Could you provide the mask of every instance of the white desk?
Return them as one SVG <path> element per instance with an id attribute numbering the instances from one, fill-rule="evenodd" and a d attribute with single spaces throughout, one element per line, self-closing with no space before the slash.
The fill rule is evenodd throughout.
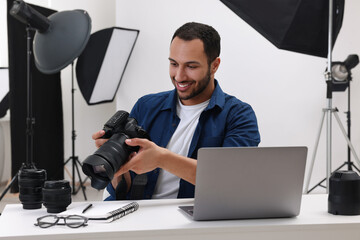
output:
<path id="1" fill-rule="evenodd" d="M 65 226 L 56 226 L 46 229 L 42 229 L 33 225 L 36 218 L 47 214 L 45 208 L 37 210 L 23 210 L 21 204 L 7 205 L 0 219 L 0 239 L 34 239 L 38 240 L 75 239 L 162 239 L 170 240 L 177 239 L 185 240 L 196 239 L 245 239 L 249 240 L 260 239 L 292 240 L 297 239 L 327 239 L 360 239 L 360 216 L 336 216 L 327 213 L 327 195 L 304 195 L 300 215 L 295 218 L 250 220 L 214 221 L 196 222 L 187 217 L 178 209 L 178 205 L 189 205 L 193 204 L 193 199 L 171 200 L 147 200 L 139 201 L 140 206 L 139 210 L 112 223 L 100 223 L 90 222 L 87 227 L 72 229 Z M 68 209 L 79 205 L 84 203 L 73 203 Z"/>

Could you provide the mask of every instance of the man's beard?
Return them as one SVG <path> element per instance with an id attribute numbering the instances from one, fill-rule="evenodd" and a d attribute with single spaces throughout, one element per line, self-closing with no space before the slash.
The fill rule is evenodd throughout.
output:
<path id="1" fill-rule="evenodd" d="M 189 95 L 185 96 L 180 96 L 178 93 L 180 100 L 188 100 L 197 96 L 203 92 L 207 87 L 209 84 L 211 79 L 211 75 L 210 70 L 209 70 L 206 76 L 200 81 L 197 83 L 199 84 L 197 88 L 192 91 Z M 175 79 L 174 77 L 174 81 L 176 81 Z"/>

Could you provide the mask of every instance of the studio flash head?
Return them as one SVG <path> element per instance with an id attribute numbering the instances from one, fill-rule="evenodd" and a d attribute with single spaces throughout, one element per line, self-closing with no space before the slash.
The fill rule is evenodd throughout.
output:
<path id="1" fill-rule="evenodd" d="M 23 23 L 29 25 L 34 28 L 38 30 L 40 32 L 46 32 L 49 28 L 51 23 L 49 19 L 21 0 L 15 0 L 13 3 L 12 7 L 10 10 L 10 15 L 11 15 L 18 20 Z"/>

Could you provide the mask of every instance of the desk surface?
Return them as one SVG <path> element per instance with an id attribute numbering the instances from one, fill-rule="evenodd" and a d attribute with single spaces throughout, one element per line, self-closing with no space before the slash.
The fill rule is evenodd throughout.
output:
<path id="1" fill-rule="evenodd" d="M 209 221 L 195 222 L 178 209 L 178 205 L 193 205 L 193 199 L 155 200 L 145 200 L 139 201 L 139 210 L 118 220 L 111 223 L 102 223 L 91 221 L 87 227 L 72 229 L 65 226 L 56 226 L 46 229 L 42 229 L 34 225 L 36 218 L 47 214 L 46 209 L 30 210 L 23 210 L 21 204 L 10 204 L 6 206 L 0 219 L 0 238 L 13 239 L 86 239 L 140 239 L 144 238 L 149 239 L 236 239 L 281 239 L 353 239 L 360 236 L 360 216 L 340 216 L 332 215 L 327 212 L 327 195 L 303 195 L 300 216 L 293 218 L 271 219 L 243 220 L 219 221 Z M 87 205 L 83 202 L 76 202 L 69 205 L 68 210 L 81 205 Z M 104 204 L 111 204 L 110 201 Z"/>

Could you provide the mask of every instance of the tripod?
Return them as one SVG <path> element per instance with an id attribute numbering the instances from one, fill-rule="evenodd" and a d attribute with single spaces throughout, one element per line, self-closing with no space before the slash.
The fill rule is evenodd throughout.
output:
<path id="1" fill-rule="evenodd" d="M 358 156 L 357 156 L 355 151 L 350 140 L 351 136 L 351 125 L 350 98 L 350 81 L 352 80 L 351 75 L 352 74 L 349 74 L 347 86 L 348 88 L 348 110 L 349 111 L 345 112 L 347 116 L 347 136 L 345 129 L 342 124 L 338 115 L 338 109 L 336 108 L 330 109 L 330 112 L 334 114 L 335 117 L 344 136 L 348 146 L 347 153 L 347 161 L 345 161 L 342 165 L 335 169 L 336 172 L 345 166 L 347 166 L 347 170 L 353 170 L 353 168 L 360 172 L 359 168 L 355 166 L 353 162 L 351 160 L 351 153 L 353 154 L 356 161 L 360 166 L 360 162 Z M 323 109 L 323 115 L 321 121 L 320 129 L 318 134 L 314 153 L 312 159 L 310 171 L 310 175 L 311 174 L 313 167 L 316 154 L 316 150 L 318 145 L 322 126 L 325 114 L 328 110 L 329 109 Z M 319 186 L 323 187 L 325 187 L 321 184 L 327 179 L 325 178 L 309 190 L 309 186 L 310 176 L 307 180 L 306 188 L 306 192 L 304 193 L 309 193 L 317 187 Z"/>
<path id="2" fill-rule="evenodd" d="M 72 72 L 72 92 L 71 90 L 72 96 L 72 154 L 64 163 L 64 167 L 70 160 L 72 163 L 72 193 L 73 195 L 77 194 L 80 189 L 82 190 L 84 197 L 85 200 L 87 200 L 84 183 L 85 182 L 87 178 L 83 181 L 82 180 L 79 169 L 79 165 L 81 168 L 81 164 L 78 158 L 78 156 L 75 156 L 75 147 L 76 133 L 74 125 L 74 94 L 75 90 L 74 85 L 74 69 L 73 62 L 71 66 Z M 75 168 L 79 181 L 80 181 L 80 185 L 78 189 L 75 188 Z"/>
<path id="3" fill-rule="evenodd" d="M 333 6 L 334 8 L 333 0 L 329 0 L 329 8 L 328 31 L 328 50 L 327 69 L 325 73 L 325 77 L 327 86 L 327 96 L 328 108 L 323 109 L 323 113 L 315 145 L 311 163 L 310 167 L 310 171 L 306 183 L 306 188 L 304 193 L 309 193 L 318 186 L 323 186 L 321 185 L 326 179 L 326 191 L 328 194 L 329 188 L 329 181 L 331 173 L 331 158 L 332 136 L 332 114 L 334 115 L 343 134 L 348 146 L 348 152 L 352 152 L 355 158 L 356 162 L 360 165 L 360 161 L 357 155 L 349 138 L 346 134 L 346 132 L 342 124 L 338 115 L 338 109 L 332 107 L 332 94 L 334 90 L 334 84 L 332 76 L 332 48 L 333 44 L 332 40 L 333 36 Z M 319 142 L 322 128 L 324 122 L 325 114 L 327 119 L 326 148 L 326 178 L 309 190 L 309 185 Z M 345 164 L 350 164 L 349 167 L 354 165 L 351 163 L 345 163 Z M 339 169 L 345 165 L 343 165 L 337 169 Z"/>
<path id="4" fill-rule="evenodd" d="M 354 156 L 356 161 L 360 166 L 360 161 L 358 157 L 350 140 L 350 90 L 349 88 L 348 102 L 349 100 L 348 106 L 348 110 L 347 114 L 348 118 L 348 135 L 347 135 L 344 127 L 342 124 L 338 115 L 338 108 L 331 108 L 331 97 L 329 103 L 329 107 L 324 109 L 323 110 L 323 114 L 321 120 L 320 126 L 317 137 L 310 167 L 310 171 L 306 183 L 306 188 L 304 193 L 309 193 L 318 186 L 325 187 L 321 185 L 327 179 L 327 183 L 326 187 L 328 192 L 330 172 L 331 174 L 331 164 L 329 163 L 329 159 L 327 159 L 327 177 L 325 178 L 309 190 L 309 185 L 312 172 L 314 164 L 321 133 L 322 128 L 324 121 L 325 115 L 327 115 L 327 119 L 331 127 L 331 115 L 333 114 L 335 117 L 348 146 L 348 160 L 343 164 L 334 171 L 336 171 L 347 165 L 348 166 L 348 170 L 352 170 L 353 166 L 359 173 L 359 170 L 354 164 L 351 160 L 350 151 Z M 331 129 L 327 133 L 327 146 L 331 145 Z M 331 87 L 328 87 L 328 91 L 333 91 Z M 328 85 L 333 83 L 327 82 Z M 333 94 L 329 93 L 328 92 L 328 96 Z M 330 141 L 329 139 L 330 136 Z M 330 150 L 331 152 L 331 147 Z"/>
<path id="5" fill-rule="evenodd" d="M 35 120 L 33 116 L 32 101 L 32 83 L 31 70 L 30 72 L 31 66 L 31 57 L 32 53 L 31 48 L 31 44 L 32 40 L 31 35 L 31 31 L 36 31 L 29 24 L 26 29 L 27 35 L 27 90 L 27 107 L 26 130 L 26 162 L 21 164 L 22 165 L 9 184 L 5 189 L 0 197 L 0 202 L 6 194 L 16 181 L 17 178 L 22 169 L 36 169 L 36 168 L 33 162 L 33 140 Z"/>

